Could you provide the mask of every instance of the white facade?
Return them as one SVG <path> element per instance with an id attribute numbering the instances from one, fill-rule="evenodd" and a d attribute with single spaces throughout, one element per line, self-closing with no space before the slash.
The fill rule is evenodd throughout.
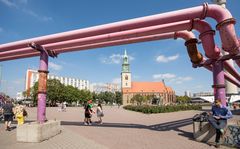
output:
<path id="1" fill-rule="evenodd" d="M 107 91 L 110 92 L 115 93 L 116 91 L 120 91 L 120 85 L 118 84 L 110 83 L 102 84 L 104 83 L 99 84 L 93 83 L 95 84 L 91 84 L 90 87 L 90 91 L 93 92 L 98 93 Z"/>
<path id="2" fill-rule="evenodd" d="M 185 96 L 191 97 L 191 92 L 189 91 L 185 91 Z"/>
<path id="3" fill-rule="evenodd" d="M 23 92 L 17 92 L 16 100 L 19 101 L 24 100 L 26 98 L 23 96 Z"/>
<path id="4" fill-rule="evenodd" d="M 56 79 L 60 81 L 60 82 L 66 86 L 68 85 L 78 88 L 79 90 L 86 89 L 84 90 L 89 90 L 90 88 L 89 81 L 87 80 L 83 80 L 75 78 L 65 77 L 53 75 L 49 74 L 48 77 L 48 79 Z M 38 81 L 39 75 L 38 71 L 29 69 L 27 71 L 26 78 L 25 89 L 28 90 Z"/>
<path id="5" fill-rule="evenodd" d="M 209 96 L 213 96 L 213 92 L 200 92 L 198 93 L 194 93 L 193 96 L 194 97 Z"/>

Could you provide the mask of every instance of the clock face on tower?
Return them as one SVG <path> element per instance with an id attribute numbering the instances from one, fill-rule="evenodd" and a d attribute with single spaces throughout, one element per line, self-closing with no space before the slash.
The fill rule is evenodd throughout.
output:
<path id="1" fill-rule="evenodd" d="M 128 80 L 128 75 L 125 75 L 125 80 Z"/>

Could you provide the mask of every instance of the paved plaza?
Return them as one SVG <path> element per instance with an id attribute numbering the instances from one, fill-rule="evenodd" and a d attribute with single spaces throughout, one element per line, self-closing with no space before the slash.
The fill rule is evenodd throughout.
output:
<path id="1" fill-rule="evenodd" d="M 103 109 L 105 114 L 102 125 L 95 124 L 88 126 L 83 125 L 84 111 L 82 107 L 68 107 L 66 112 L 58 112 L 57 108 L 47 108 L 47 119 L 55 119 L 61 121 L 62 129 L 62 133 L 48 140 L 38 143 L 20 143 L 16 141 L 16 128 L 11 131 L 9 132 L 4 130 L 3 122 L 0 125 L 0 148 L 3 149 L 66 149 L 128 149 L 161 149 L 159 148 L 168 149 L 197 149 L 216 148 L 203 143 L 192 140 L 192 117 L 196 114 L 202 111 L 186 111 L 169 113 L 151 114 L 145 114 L 129 111 L 116 107 L 105 106 Z M 27 108 L 29 115 L 26 121 L 35 121 L 37 116 L 36 112 L 36 108 Z M 239 115 L 234 115 L 234 120 L 239 119 Z M 93 116 L 93 121 L 97 120 L 97 116 Z M 16 121 L 12 126 L 16 127 Z M 220 147 L 224 149 L 228 147 Z"/>

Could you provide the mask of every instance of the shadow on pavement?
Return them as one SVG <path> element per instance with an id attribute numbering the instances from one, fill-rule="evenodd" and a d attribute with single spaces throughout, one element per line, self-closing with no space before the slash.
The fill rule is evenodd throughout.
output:
<path id="1" fill-rule="evenodd" d="M 186 126 L 192 124 L 192 118 L 188 118 L 186 119 L 185 119 L 174 121 L 159 124 L 151 125 L 143 125 L 139 124 L 123 123 L 104 123 L 100 125 L 97 123 L 93 123 L 92 125 L 88 125 L 85 127 L 103 127 L 120 128 L 128 128 L 143 129 L 147 129 L 155 131 L 168 131 L 172 130 L 180 132 L 179 135 L 181 135 L 190 138 L 188 139 L 192 139 L 192 134 L 191 132 L 187 132 L 179 129 L 181 127 Z M 82 123 L 84 122 L 68 121 L 61 121 L 61 125 L 69 125 L 82 126 L 86 126 Z"/>

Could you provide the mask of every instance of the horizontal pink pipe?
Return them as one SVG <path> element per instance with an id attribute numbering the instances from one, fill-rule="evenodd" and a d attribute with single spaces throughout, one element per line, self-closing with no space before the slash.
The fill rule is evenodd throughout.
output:
<path id="1" fill-rule="evenodd" d="M 29 43 L 34 42 L 41 45 L 50 43 L 63 41 L 66 40 L 71 40 L 73 39 L 86 37 L 115 32 L 133 29 L 162 24 L 181 21 L 184 20 L 188 20 L 198 18 L 203 19 L 206 17 L 211 17 L 215 19 L 218 23 L 223 21 L 232 17 L 230 13 L 227 9 L 224 9 L 217 5 L 207 5 L 209 6 L 203 5 L 205 6 L 199 6 L 180 10 L 164 13 L 150 16 L 139 18 L 113 23 L 82 29 L 66 32 L 51 35 L 34 38 L 0 45 L 0 51 L 4 51 L 22 48 L 27 47 Z M 226 28 L 227 31 L 230 28 Z M 230 35 L 233 33 L 229 33 Z"/>
<path id="2" fill-rule="evenodd" d="M 195 36 L 192 32 L 184 31 L 178 31 L 180 32 L 171 33 L 167 33 L 155 35 L 146 36 L 142 37 L 128 39 L 116 41 L 106 42 L 94 44 L 82 46 L 73 47 L 69 47 L 64 49 L 56 50 L 57 53 L 72 52 L 70 51 L 81 50 L 96 48 L 99 48 L 109 46 L 125 44 L 140 42 L 147 41 L 151 41 L 163 39 L 176 38 L 182 38 L 186 40 L 193 38 L 195 38 Z M 33 52 L 35 53 L 30 53 L 18 55 L 5 57 L 4 58 L 0 58 L 0 61 L 12 60 L 14 59 L 31 57 L 40 55 L 39 52 Z"/>
<path id="3" fill-rule="evenodd" d="M 90 49 L 97 48 L 105 47 L 110 46 L 117 45 L 128 44 L 147 41 L 152 41 L 156 40 L 165 39 L 174 38 L 174 33 L 164 33 L 166 34 L 153 35 L 141 37 L 129 39 L 120 40 L 116 41 L 106 42 L 99 43 L 86 45 L 83 46 L 71 47 L 56 50 L 56 53 L 62 53 L 74 51 Z M 38 56 L 40 55 L 39 52 L 32 52 L 34 53 L 30 53 L 18 55 L 13 55 L 6 57 L 0 57 L 0 61 L 15 60 L 13 59 L 25 58 L 29 57 Z"/>
<path id="4" fill-rule="evenodd" d="M 178 22 L 160 25 L 153 26 L 137 29 L 130 30 L 119 32 L 117 32 L 106 34 L 94 36 L 84 38 L 69 40 L 61 42 L 54 43 L 43 45 L 45 49 L 52 50 L 56 50 L 56 49 L 72 47 L 76 46 L 80 46 L 88 44 L 92 44 L 100 42 L 105 42 L 123 39 L 132 38 L 137 37 L 150 35 L 164 33 L 169 32 L 173 32 L 181 30 L 190 29 L 192 25 L 190 21 L 180 21 L 182 22 Z M 31 47 L 27 47 L 27 48 L 20 49 L 3 52 L 0 52 L 0 57 L 4 57 L 5 56 L 21 54 L 35 52 Z"/>
<path id="5" fill-rule="evenodd" d="M 100 42 L 105 42 L 122 39 L 137 37 L 155 34 L 157 34 L 175 31 L 186 30 L 197 29 L 200 33 L 200 37 L 203 42 L 202 43 L 204 49 L 206 54 L 208 57 L 216 59 L 219 55 L 220 51 L 218 48 L 214 48 L 215 46 L 214 37 L 213 39 L 214 34 L 212 34 L 212 29 L 208 23 L 204 21 L 199 20 L 195 20 L 193 21 L 184 21 L 166 24 L 153 26 L 125 31 L 106 34 L 89 37 L 84 38 L 65 41 L 57 43 L 54 43 L 43 45 L 45 49 L 54 50 L 60 49 L 61 48 L 65 48 L 77 46 L 81 46 L 87 44 L 92 44 Z M 0 57 L 4 57 L 8 56 L 13 55 L 28 53 L 33 53 L 35 52 L 32 48 L 28 47 L 26 48 L 3 52 L 0 53 Z"/>

